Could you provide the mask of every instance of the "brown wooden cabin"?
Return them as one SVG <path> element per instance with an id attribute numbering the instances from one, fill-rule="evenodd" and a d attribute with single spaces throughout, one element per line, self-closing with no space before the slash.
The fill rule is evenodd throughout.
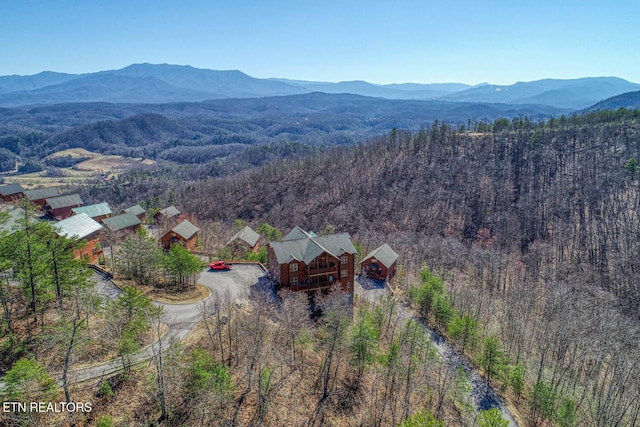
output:
<path id="1" fill-rule="evenodd" d="M 146 222 L 146 211 L 143 207 L 138 204 L 135 205 L 125 209 L 124 210 L 125 213 L 130 213 L 136 215 L 141 222 Z"/>
<path id="2" fill-rule="evenodd" d="M 134 215 L 130 213 L 124 213 L 122 214 L 103 219 L 102 222 L 107 229 L 112 233 L 116 233 L 116 232 L 124 234 L 130 233 L 134 233 L 140 228 L 141 224 L 140 220 Z"/>
<path id="3" fill-rule="evenodd" d="M 154 216 L 154 222 L 157 224 L 161 224 L 165 222 L 172 221 L 177 221 L 180 214 L 180 211 L 174 206 L 170 206 L 157 212 Z"/>
<path id="4" fill-rule="evenodd" d="M 320 236 L 305 231 L 296 226 L 282 241 L 269 243 L 268 256 L 268 269 L 272 278 L 278 283 L 280 287 L 296 291 L 306 291 L 325 290 L 337 285 L 345 292 L 353 292 L 354 280 L 354 257 L 357 252 L 348 233 L 343 233 Z"/>
<path id="5" fill-rule="evenodd" d="M 199 228 L 197 227 L 187 220 L 184 220 L 175 226 L 161 237 L 161 243 L 164 249 L 168 249 L 175 244 L 180 244 L 190 251 L 197 250 L 197 243 Z"/>
<path id="6" fill-rule="evenodd" d="M 361 262 L 361 273 L 363 276 L 377 280 L 392 281 L 396 274 L 398 255 L 390 246 L 385 243 L 368 254 Z"/>
<path id="7" fill-rule="evenodd" d="M 59 235 L 78 240 L 82 242 L 83 246 L 73 252 L 75 258 L 84 260 L 88 263 L 95 263 L 103 253 L 100 243 L 103 226 L 91 218 L 85 213 L 79 213 L 56 223 L 54 227 Z"/>
<path id="8" fill-rule="evenodd" d="M 248 226 L 245 226 L 239 231 L 227 242 L 226 246 L 229 247 L 234 258 L 240 258 L 244 257 L 246 253 L 250 251 L 257 254 L 259 250 L 259 245 L 260 235 Z"/>
<path id="9" fill-rule="evenodd" d="M 86 213 L 90 217 L 96 221 L 101 222 L 106 218 L 112 217 L 112 210 L 108 203 L 103 202 L 96 204 L 83 206 L 71 209 L 74 215 L 81 213 Z"/>
<path id="10" fill-rule="evenodd" d="M 59 189 L 56 187 L 46 187 L 41 189 L 29 190 L 25 191 L 25 195 L 30 202 L 36 206 L 41 210 L 44 210 L 46 203 L 46 199 L 51 198 L 59 197 L 60 195 Z"/>
<path id="11" fill-rule="evenodd" d="M 12 184 L 0 185 L 0 198 L 3 202 L 8 203 L 14 203 L 25 197 L 25 191 L 23 187 L 19 184 L 15 183 L 16 184 Z"/>
<path id="12" fill-rule="evenodd" d="M 69 217 L 73 214 L 72 209 L 83 205 L 83 201 L 78 194 L 60 196 L 46 199 L 44 208 L 47 215 L 52 218 L 59 220 L 65 219 Z"/>

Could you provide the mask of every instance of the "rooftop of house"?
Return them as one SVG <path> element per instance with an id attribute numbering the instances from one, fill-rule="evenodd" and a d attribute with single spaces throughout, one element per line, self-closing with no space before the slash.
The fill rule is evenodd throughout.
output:
<path id="1" fill-rule="evenodd" d="M 104 228 L 98 223 L 85 213 L 80 213 L 58 222 L 53 225 L 54 228 L 58 230 L 58 234 L 69 238 L 82 239 Z"/>
<path id="2" fill-rule="evenodd" d="M 160 215 L 169 218 L 176 216 L 180 214 L 180 212 L 176 207 L 172 205 L 159 211 L 156 215 Z"/>
<path id="3" fill-rule="evenodd" d="M 7 234 L 11 234 L 16 231 L 17 222 L 20 216 L 24 216 L 25 211 L 21 208 L 16 208 L 10 210 L 6 212 L 7 216 L 5 221 L 0 221 L 0 232 L 6 232 Z"/>
<path id="4" fill-rule="evenodd" d="M 25 191 L 25 195 L 27 199 L 31 201 L 57 197 L 60 195 L 58 187 L 47 187 L 33 190 L 29 190 Z"/>
<path id="5" fill-rule="evenodd" d="M 187 240 L 194 236 L 200 229 L 187 220 L 184 220 L 171 229 L 171 232 L 173 232 Z"/>
<path id="6" fill-rule="evenodd" d="M 75 214 L 86 213 L 89 217 L 94 218 L 100 216 L 108 215 L 112 214 L 111 208 L 107 202 L 103 202 L 96 204 L 90 205 L 73 208 L 72 210 Z"/>
<path id="7" fill-rule="evenodd" d="M 302 239 L 312 237 L 318 237 L 318 235 L 312 231 L 307 232 L 298 226 L 296 226 L 282 239 L 283 241 L 294 240 Z"/>
<path id="8" fill-rule="evenodd" d="M 102 222 L 110 231 L 117 231 L 141 224 L 140 219 L 135 215 L 131 213 L 124 213 L 109 218 L 105 218 Z"/>
<path id="9" fill-rule="evenodd" d="M 14 195 L 12 194 L 24 193 L 24 188 L 19 184 L 16 183 L 12 184 L 0 185 L 0 195 L 5 196 Z"/>
<path id="10" fill-rule="evenodd" d="M 385 243 L 372 251 L 364 258 L 362 262 L 363 262 L 369 259 L 374 258 L 383 265 L 388 268 L 397 260 L 399 256 L 389 245 Z"/>
<path id="11" fill-rule="evenodd" d="M 75 207 L 83 204 L 82 200 L 78 194 L 71 194 L 73 195 L 68 195 L 49 198 L 46 199 L 46 204 L 52 209 L 57 209 L 67 207 Z"/>
<path id="12" fill-rule="evenodd" d="M 143 207 L 138 204 L 135 205 L 125 209 L 124 210 L 125 213 L 130 213 L 136 215 L 140 215 L 146 213 L 146 211 Z"/>
<path id="13" fill-rule="evenodd" d="M 281 242 L 270 242 L 269 244 L 273 250 L 279 263 L 284 264 L 291 262 L 293 260 L 301 261 L 308 264 L 318 256 L 325 252 L 337 258 L 346 253 L 351 254 L 357 253 L 348 233 L 341 233 L 321 236 L 313 235 L 296 226 Z"/>
<path id="14" fill-rule="evenodd" d="M 260 237 L 260 235 L 248 226 L 245 226 L 232 237 L 227 243 L 227 245 L 238 239 L 246 243 L 252 247 L 256 245 Z"/>

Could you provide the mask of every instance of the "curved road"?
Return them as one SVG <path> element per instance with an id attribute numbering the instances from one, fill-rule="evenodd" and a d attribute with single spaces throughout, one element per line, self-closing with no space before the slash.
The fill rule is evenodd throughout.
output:
<path id="1" fill-rule="evenodd" d="M 251 286 L 257 283 L 264 274 L 262 270 L 255 265 L 234 265 L 230 271 L 214 271 L 206 269 L 198 276 L 198 282 L 211 290 L 211 294 L 206 300 L 210 300 L 215 297 L 216 293 L 229 293 L 233 301 L 245 299 L 249 294 Z M 186 304 L 176 304 L 154 303 L 158 306 L 163 306 L 167 321 L 168 331 L 163 339 L 184 339 L 188 334 L 202 319 L 199 311 L 202 301 L 196 303 Z M 81 382 L 110 375 L 123 369 L 121 359 L 116 359 L 110 361 L 87 367 L 72 370 L 72 378 L 74 382 Z M 115 299 L 122 291 L 108 279 L 98 273 L 94 273 L 93 278 L 96 283 L 98 293 L 105 298 Z M 133 364 L 148 360 L 153 356 L 155 342 L 129 358 Z"/>
<path id="2" fill-rule="evenodd" d="M 517 427 L 518 424 L 501 398 L 486 381 L 483 377 L 478 374 L 464 355 L 459 352 L 435 331 L 413 316 L 407 309 L 400 305 L 399 315 L 405 320 L 412 318 L 425 327 L 443 361 L 453 368 L 462 367 L 469 376 L 472 388 L 470 396 L 478 412 L 495 407 L 501 410 L 510 427 Z M 260 268 L 254 265 L 233 265 L 231 272 L 204 270 L 198 278 L 198 282 L 210 289 L 212 293 L 206 300 L 212 299 L 217 292 L 228 292 L 233 301 L 245 299 L 249 294 L 251 286 L 257 283 L 264 274 Z M 199 307 L 203 302 L 188 304 L 155 304 L 163 307 L 167 316 L 169 330 L 163 339 L 183 339 L 201 321 Z M 104 377 L 121 370 L 122 362 L 117 359 L 89 367 L 73 370 L 73 379 L 78 382 Z M 373 301 L 388 293 L 386 288 L 374 284 L 357 282 L 355 291 L 362 298 Z M 109 280 L 96 273 L 94 277 L 99 295 L 108 298 L 116 298 L 122 291 Z M 155 343 L 148 346 L 130 358 L 133 364 L 148 360 L 153 356 Z"/>

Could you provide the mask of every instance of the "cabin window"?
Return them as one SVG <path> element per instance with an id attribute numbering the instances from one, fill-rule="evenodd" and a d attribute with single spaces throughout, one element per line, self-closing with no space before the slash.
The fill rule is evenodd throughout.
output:
<path id="1" fill-rule="evenodd" d="M 290 265 L 290 272 L 297 272 L 298 270 L 298 265 L 297 263 L 293 263 L 291 264 Z"/>
<path id="2" fill-rule="evenodd" d="M 291 278 L 290 279 L 290 285 L 293 286 L 297 286 L 298 284 L 298 277 L 293 277 Z"/>
<path id="3" fill-rule="evenodd" d="M 348 277 L 349 270 L 347 269 L 343 269 L 342 271 L 341 269 L 341 273 L 340 277 L 342 278 L 344 278 Z"/>
<path id="4" fill-rule="evenodd" d="M 341 264 L 347 264 L 348 262 L 348 256 L 345 255 L 341 257 Z"/>

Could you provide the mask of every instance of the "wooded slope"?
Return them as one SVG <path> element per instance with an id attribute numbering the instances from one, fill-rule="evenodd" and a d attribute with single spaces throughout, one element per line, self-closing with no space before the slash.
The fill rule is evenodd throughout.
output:
<path id="1" fill-rule="evenodd" d="M 637 322 L 640 284 L 637 262 L 639 254 L 639 175 L 640 112 L 619 110 L 558 119 L 536 125 L 525 119 L 503 120 L 478 125 L 475 133 L 462 132 L 438 123 L 418 133 L 395 131 L 368 144 L 316 153 L 291 162 L 281 162 L 225 178 L 210 178 L 206 168 L 183 169 L 161 165 L 151 171 L 140 169 L 128 173 L 112 186 L 97 185 L 90 188 L 87 197 L 157 204 L 170 200 L 202 220 L 228 224 L 237 217 L 256 224 L 265 221 L 285 231 L 296 225 L 320 232 L 326 230 L 348 231 L 365 252 L 387 241 L 400 255 L 401 271 L 396 287 L 404 289 L 414 286 L 410 274 L 425 265 L 447 276 L 448 300 L 460 313 L 481 323 L 484 336 L 498 336 L 511 363 L 525 370 L 523 392 L 514 395 L 526 425 L 544 425 L 545 419 L 561 425 L 636 425 L 640 417 L 640 392 L 637 367 L 640 344 Z"/>
<path id="2" fill-rule="evenodd" d="M 169 187 L 176 201 L 199 218 L 224 221 L 240 218 L 250 221 L 266 221 L 285 230 L 296 225 L 320 231 L 328 224 L 357 236 L 376 234 L 387 236 L 399 233 L 415 236 L 452 237 L 468 244 L 479 242 L 520 257 L 534 273 L 552 277 L 565 273 L 561 266 L 589 268 L 604 288 L 612 290 L 627 302 L 630 309 L 637 310 L 640 297 L 638 271 L 634 261 L 640 252 L 638 233 L 640 200 L 638 192 L 640 125 L 639 113 L 619 111 L 556 119 L 540 126 L 525 119 L 499 120 L 484 127 L 485 133 L 462 133 L 437 122 L 429 130 L 416 133 L 395 131 L 370 143 L 352 148 L 340 148 L 306 157 L 298 162 L 282 162 L 246 173 L 221 179 L 204 179 L 207 170 L 156 170 L 153 176 L 141 170 L 122 178 L 127 183 L 118 189 L 128 202 L 168 193 Z"/>

